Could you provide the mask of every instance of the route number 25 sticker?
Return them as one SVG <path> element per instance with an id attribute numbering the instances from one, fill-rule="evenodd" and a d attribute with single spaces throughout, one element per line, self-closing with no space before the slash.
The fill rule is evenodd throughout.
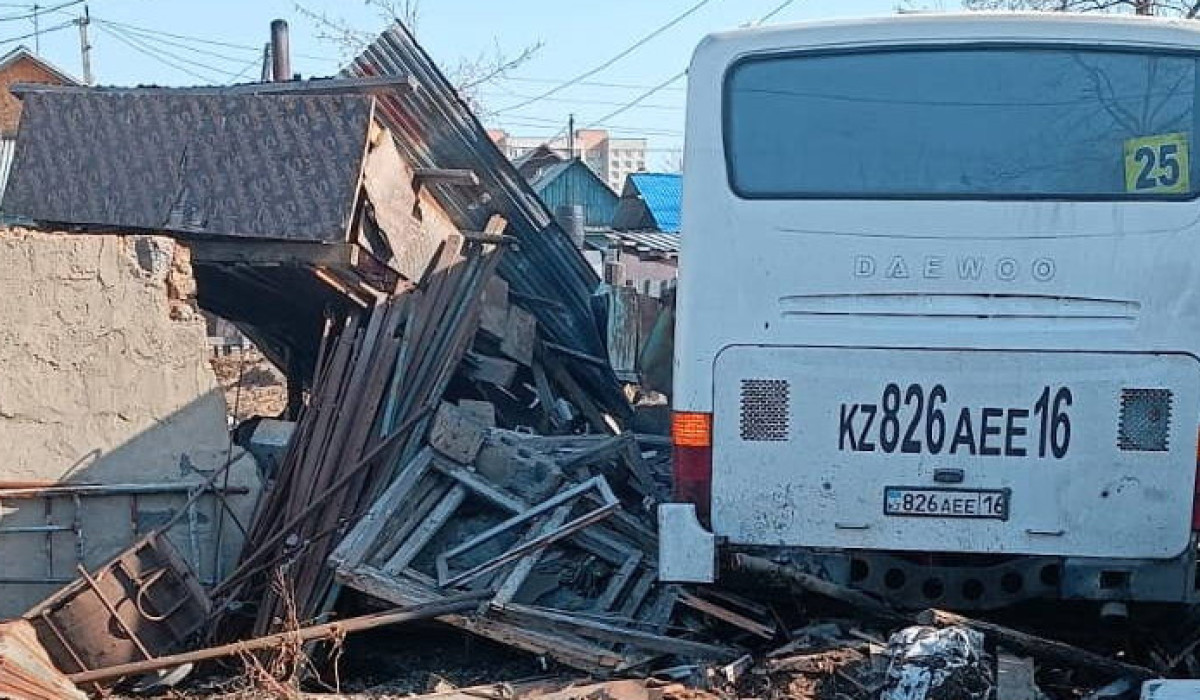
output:
<path id="1" fill-rule="evenodd" d="M 1189 151 L 1188 134 L 1181 132 L 1134 138 L 1124 141 L 1124 162 L 1126 191 L 1130 193 L 1185 193 L 1189 191 Z"/>

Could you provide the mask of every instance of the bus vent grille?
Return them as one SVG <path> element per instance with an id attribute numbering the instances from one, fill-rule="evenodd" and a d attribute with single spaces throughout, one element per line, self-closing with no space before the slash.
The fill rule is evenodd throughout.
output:
<path id="1" fill-rule="evenodd" d="M 741 439 L 745 441 L 785 441 L 789 440 L 790 388 L 788 380 L 774 379 L 744 379 L 741 383 L 741 400 L 740 433 Z"/>
<path id="2" fill-rule="evenodd" d="M 1124 388 L 1121 393 L 1121 405 L 1118 435 L 1118 448 L 1123 451 L 1145 451 L 1158 452 L 1167 451 L 1171 416 L 1172 391 L 1165 389 Z"/>

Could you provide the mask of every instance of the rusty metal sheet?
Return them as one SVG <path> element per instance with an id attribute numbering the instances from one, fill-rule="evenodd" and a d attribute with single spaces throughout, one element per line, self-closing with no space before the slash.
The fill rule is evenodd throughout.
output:
<path id="1" fill-rule="evenodd" d="M 92 574 L 80 568 L 80 578 L 26 613 L 24 617 L 35 629 L 39 641 L 62 672 L 70 674 L 153 658 L 179 649 L 208 620 L 211 604 L 195 575 L 181 555 L 165 536 L 152 535 L 143 539 Z"/>
<path id="2" fill-rule="evenodd" d="M 48 654 L 39 642 L 34 628 L 24 619 L 0 623 L 0 698 L 12 698 L 16 700 L 84 700 L 87 696 L 75 687 L 53 664 Z"/>
<path id="3" fill-rule="evenodd" d="M 604 357 L 605 343 L 591 299 L 600 279 L 524 178 L 492 142 L 481 123 L 412 35 L 397 21 L 344 70 L 345 77 L 412 76 L 420 89 L 377 92 L 376 118 L 391 131 L 403 156 L 415 167 L 468 169 L 479 175 L 480 187 L 431 184 L 430 189 L 462 230 L 482 230 L 491 215 L 498 213 L 509 223 L 505 233 L 518 239 L 520 245 L 502 257 L 499 270 L 509 285 L 512 300 L 529 300 L 543 338 L 588 356 Z M 628 417 L 630 410 L 612 368 L 590 363 L 571 363 L 569 370 L 611 414 Z"/>

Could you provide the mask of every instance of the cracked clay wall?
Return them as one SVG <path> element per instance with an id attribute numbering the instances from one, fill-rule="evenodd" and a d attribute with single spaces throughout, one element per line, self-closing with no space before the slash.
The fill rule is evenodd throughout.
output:
<path id="1" fill-rule="evenodd" d="M 0 230 L 0 489 L 51 484 L 164 485 L 170 490 L 152 493 L 57 498 L 0 496 L 0 619 L 19 614 L 74 577 L 77 562 L 93 569 L 180 510 L 188 498 L 187 487 L 201 483 L 225 462 L 230 449 L 224 400 L 208 362 L 204 322 L 193 306 L 194 286 L 186 249 L 166 237 L 56 234 L 16 230 Z M 216 499 L 206 495 L 170 532 L 171 540 L 207 582 L 230 570 L 240 542 L 239 526 L 219 510 Z M 228 486 L 249 489 L 250 494 L 230 496 L 232 509 L 246 523 L 259 485 L 254 461 L 236 448 Z M 215 555 L 219 530 L 222 556 Z"/>

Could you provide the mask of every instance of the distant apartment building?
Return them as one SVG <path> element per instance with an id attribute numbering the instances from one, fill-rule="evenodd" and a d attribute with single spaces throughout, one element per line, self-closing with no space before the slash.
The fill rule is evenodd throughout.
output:
<path id="1" fill-rule="evenodd" d="M 630 174 L 644 171 L 646 167 L 647 140 L 643 138 L 612 138 L 607 130 L 597 129 L 580 129 L 575 132 L 574 146 L 575 154 L 615 192 L 621 192 L 626 178 Z M 564 136 L 547 143 L 544 138 L 513 136 L 501 129 L 489 129 L 489 135 L 507 157 L 515 163 L 544 145 L 565 161 L 571 157 L 569 140 Z"/>

